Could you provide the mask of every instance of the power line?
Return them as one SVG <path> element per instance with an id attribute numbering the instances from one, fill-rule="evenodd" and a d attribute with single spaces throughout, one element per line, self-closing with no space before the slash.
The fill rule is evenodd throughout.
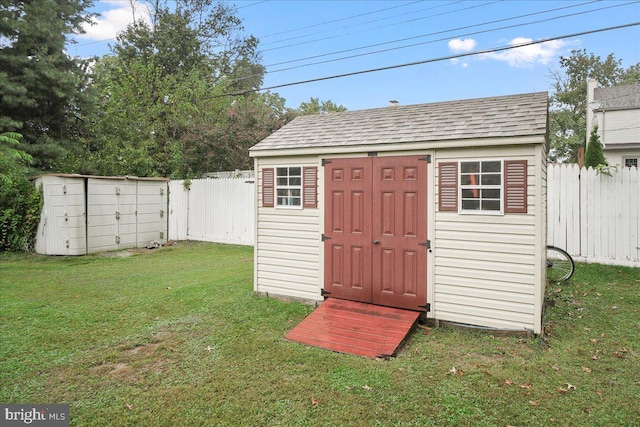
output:
<path id="1" fill-rule="evenodd" d="M 385 49 L 368 52 L 320 61 L 267 71 L 263 74 L 272 74 L 285 71 L 338 61 L 403 49 L 434 43 L 447 40 L 453 37 L 455 38 L 464 37 L 492 32 L 500 30 L 537 24 L 574 16 L 585 14 L 636 3 L 640 3 L 640 1 L 636 1 L 619 5 L 602 7 L 585 11 L 537 20 L 525 23 L 516 24 L 489 29 L 463 34 L 459 34 L 433 40 Z M 471 28 L 514 19 L 555 11 L 568 8 L 566 7 L 532 13 L 473 25 L 411 37 L 399 40 L 405 40 L 425 37 L 449 32 L 461 29 Z M 258 73 L 252 75 L 244 76 L 233 80 L 237 82 L 258 76 Z M 391 41 L 370 46 L 376 46 L 389 44 L 397 41 Z M 285 63 L 298 62 L 298 60 L 282 62 Z M 589 4 L 594 2 L 587 2 L 579 5 Z M 327 56 L 333 54 L 326 54 L 318 56 Z M 354 48 L 353 50 L 358 50 L 362 48 Z"/>
<path id="2" fill-rule="evenodd" d="M 587 2 L 553 9 L 546 10 L 490 21 L 456 28 L 415 36 L 398 39 L 369 45 L 316 55 L 306 57 L 297 59 L 284 61 L 267 65 L 264 67 L 270 67 L 280 65 L 328 56 L 360 50 L 375 47 L 417 39 L 440 34 L 487 25 L 532 16 L 553 12 L 565 9 L 577 7 L 601 1 L 602 0 L 595 0 Z M 477 34 L 476 32 L 463 35 L 453 36 L 451 37 L 463 37 L 469 35 Z M 502 29 L 509 28 L 511 27 L 502 27 L 496 29 Z"/>
<path id="3" fill-rule="evenodd" d="M 471 6 L 464 8 L 428 16 L 400 22 L 398 23 L 385 25 L 365 30 L 358 31 L 350 33 L 315 39 L 286 45 L 267 49 L 262 49 L 262 52 L 285 49 L 286 48 L 308 44 L 346 36 L 352 35 L 357 33 L 370 31 L 398 25 L 419 20 L 427 19 L 445 15 L 452 14 L 458 12 L 482 7 L 496 3 L 501 0 L 497 0 L 490 2 Z"/>
<path id="4" fill-rule="evenodd" d="M 261 38 L 268 38 L 274 36 L 293 32 L 325 25 L 359 17 L 373 14 L 385 11 L 399 8 L 408 6 L 413 4 L 421 2 L 425 0 L 417 0 L 417 1 L 387 8 L 364 13 L 341 18 L 333 20 L 296 28 L 258 37 Z M 453 3 L 458 3 L 463 0 L 458 1 Z"/>
<path id="5" fill-rule="evenodd" d="M 515 49 L 533 45 L 545 43 L 565 38 L 569 38 L 621 29 L 640 25 L 640 22 L 625 24 L 609 27 L 552 37 L 534 41 L 503 47 L 494 48 L 435 58 L 369 69 L 340 74 L 287 83 L 260 88 L 256 89 L 252 89 L 205 97 L 200 99 L 210 99 L 228 96 L 238 96 L 250 93 L 317 82 L 346 77 L 407 67 L 413 66 L 478 55 L 482 55 Z"/>
<path id="6" fill-rule="evenodd" d="M 284 39 L 277 40 L 272 42 L 269 42 L 262 44 L 266 46 L 291 40 L 299 39 L 305 37 L 313 36 L 338 30 L 342 30 L 367 24 L 391 19 L 402 16 L 415 14 L 416 13 L 445 7 L 463 2 L 465 0 L 459 0 L 454 2 L 443 5 L 439 5 L 395 15 L 383 17 L 371 20 L 349 25 L 344 26 L 340 28 L 324 30 L 301 35 Z M 332 21 L 327 22 L 329 23 L 336 22 L 353 18 L 354 17 L 349 17 L 345 18 L 339 19 Z M 398 25 L 409 21 L 402 21 L 393 25 Z M 363 14 L 364 15 L 378 12 L 379 11 Z M 311 27 L 304 27 L 305 30 Z M 368 29 L 363 31 L 369 31 Z"/>

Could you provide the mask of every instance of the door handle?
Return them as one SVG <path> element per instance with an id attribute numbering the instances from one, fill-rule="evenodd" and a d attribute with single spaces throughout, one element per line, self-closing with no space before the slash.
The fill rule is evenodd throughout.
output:
<path id="1" fill-rule="evenodd" d="M 380 243 L 380 241 L 378 240 L 373 240 L 372 243 L 376 245 Z"/>

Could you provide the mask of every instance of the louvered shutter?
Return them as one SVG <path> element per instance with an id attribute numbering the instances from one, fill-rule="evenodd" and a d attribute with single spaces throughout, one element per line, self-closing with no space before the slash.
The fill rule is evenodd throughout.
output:
<path id="1" fill-rule="evenodd" d="M 274 168 L 262 168 L 262 207 L 274 207 Z"/>
<path id="2" fill-rule="evenodd" d="M 439 211 L 458 211 L 458 162 L 446 162 L 439 164 L 438 184 L 439 188 Z"/>
<path id="3" fill-rule="evenodd" d="M 511 160 L 509 161 L 504 161 L 504 177 L 505 199 L 505 213 L 527 213 L 527 160 Z"/>
<path id="4" fill-rule="evenodd" d="M 317 208 L 317 167 L 303 167 L 303 207 L 308 208 Z"/>

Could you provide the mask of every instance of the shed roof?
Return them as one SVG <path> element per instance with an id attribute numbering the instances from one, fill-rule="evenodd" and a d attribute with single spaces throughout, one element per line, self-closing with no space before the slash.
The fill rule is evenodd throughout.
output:
<path id="1" fill-rule="evenodd" d="M 403 106 L 392 106 L 381 108 L 334 113 L 300 116 L 289 123 L 251 148 L 253 154 L 257 151 L 293 148 L 352 146 L 485 138 L 541 135 L 545 135 L 547 130 L 547 92 L 534 93 Z"/>
<path id="2" fill-rule="evenodd" d="M 627 85 L 599 88 L 595 88 L 594 93 L 594 100 L 598 100 L 601 101 L 601 106 L 596 110 L 619 109 L 629 109 L 640 108 L 640 84 L 636 84 L 632 85 Z"/>

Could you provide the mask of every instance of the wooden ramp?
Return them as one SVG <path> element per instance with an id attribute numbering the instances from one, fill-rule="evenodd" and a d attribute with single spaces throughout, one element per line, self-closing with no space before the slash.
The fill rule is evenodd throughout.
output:
<path id="1" fill-rule="evenodd" d="M 420 313 L 407 310 L 386 307 L 351 301 L 329 298 L 323 303 L 298 325 L 286 334 L 285 339 L 291 341 L 332 350 L 338 352 L 358 355 L 373 358 L 393 356 L 415 324 Z"/>

